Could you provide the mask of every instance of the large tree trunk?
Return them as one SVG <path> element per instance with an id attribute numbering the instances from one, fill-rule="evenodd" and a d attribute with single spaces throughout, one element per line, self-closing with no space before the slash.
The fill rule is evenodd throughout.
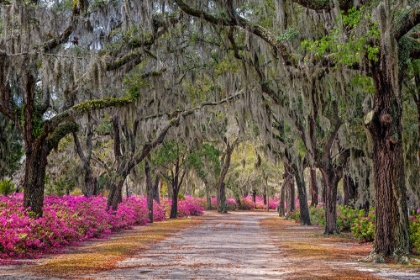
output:
<path id="1" fill-rule="evenodd" d="M 26 148 L 25 173 L 23 186 L 24 190 L 24 206 L 26 209 L 30 208 L 30 211 L 34 212 L 37 217 L 41 217 L 43 213 L 44 190 L 45 186 L 45 178 L 47 162 L 47 158 L 49 153 L 49 150 L 46 144 L 40 144 L 36 143 L 27 143 Z"/>
<path id="2" fill-rule="evenodd" d="M 238 137 L 232 144 L 229 144 L 227 139 L 225 139 L 225 142 L 227 146 L 226 150 L 226 154 L 224 156 L 222 160 L 222 170 L 218 181 L 217 188 L 217 208 L 218 212 L 223 213 L 227 213 L 227 209 L 225 191 L 225 185 L 224 180 L 226 176 L 229 169 L 231 160 L 231 156 L 238 141 Z"/>
<path id="3" fill-rule="evenodd" d="M 205 184 L 206 200 L 206 209 L 208 210 L 212 210 L 211 199 L 210 191 L 210 187 L 206 184 Z"/>
<path id="4" fill-rule="evenodd" d="M 279 204 L 278 207 L 279 217 L 284 217 L 285 215 L 285 206 L 284 208 L 285 200 L 285 196 L 286 184 L 287 184 L 285 179 L 281 187 L 281 191 Z"/>
<path id="5" fill-rule="evenodd" d="M 177 218 L 178 202 L 178 196 L 179 190 L 178 183 L 176 182 L 172 182 L 172 202 L 170 214 L 170 218 Z"/>
<path id="6" fill-rule="evenodd" d="M 255 204 L 256 202 L 256 200 L 257 192 L 258 191 L 254 190 L 252 192 L 252 200 Z"/>
<path id="7" fill-rule="evenodd" d="M 326 195 L 326 183 L 324 179 L 324 176 L 321 176 L 321 177 L 320 181 L 321 179 L 322 189 L 322 196 L 321 194 L 322 203 L 324 203 L 324 207 L 325 207 Z"/>
<path id="8" fill-rule="evenodd" d="M 345 206 L 349 206 L 354 207 L 355 202 L 357 198 L 357 186 L 354 181 L 350 175 L 344 175 L 343 180 L 343 188 L 344 196 L 343 203 Z"/>
<path id="9" fill-rule="evenodd" d="M 295 210 L 294 199 L 294 187 L 295 189 L 294 183 L 294 179 L 290 166 L 285 164 L 284 167 L 285 171 L 284 178 L 285 182 L 284 187 L 284 197 L 286 202 L 285 217 L 288 219 L 291 213 Z"/>
<path id="10" fill-rule="evenodd" d="M 94 196 L 97 195 L 97 180 L 95 176 L 93 176 L 91 168 L 90 169 L 90 165 L 89 168 L 85 169 L 85 180 L 86 191 L 85 196 L 88 197 Z"/>
<path id="11" fill-rule="evenodd" d="M 293 168 L 297 186 L 298 192 L 298 197 L 300 208 L 300 224 L 303 225 L 311 225 L 309 213 L 309 210 L 307 198 L 306 188 L 304 179 L 303 168 L 297 168 L 295 165 L 294 168 Z"/>
<path id="12" fill-rule="evenodd" d="M 365 117 L 365 123 L 369 130 L 372 138 L 373 146 L 373 161 L 375 193 L 376 218 L 375 225 L 375 239 L 372 254 L 375 261 L 384 262 L 384 256 L 392 256 L 398 261 L 403 262 L 407 262 L 406 256 L 410 251 L 410 246 L 408 218 L 406 200 L 406 193 L 404 173 L 404 168 L 402 144 L 402 132 L 401 117 L 402 113 L 401 96 L 400 90 L 392 84 L 393 78 L 390 76 L 393 71 L 387 69 L 392 66 L 387 64 L 387 58 L 388 54 L 381 54 L 380 64 L 374 70 L 373 76 L 376 90 L 374 101 L 374 109 Z"/>
<path id="13" fill-rule="evenodd" d="M 236 200 L 237 205 L 237 209 L 242 209 L 243 207 L 241 202 L 241 198 L 240 191 L 236 191 L 238 192 L 234 192 L 235 202 Z"/>
<path id="14" fill-rule="evenodd" d="M 153 186 L 153 198 L 159 205 L 160 203 L 160 183 L 159 176 L 156 175 L 155 182 Z"/>
<path id="15" fill-rule="evenodd" d="M 148 161 L 146 161 L 145 164 L 146 185 L 147 195 L 147 203 L 149 218 L 149 223 L 153 223 L 153 197 L 154 189 L 152 183 L 152 179 L 150 167 Z"/>
<path id="16" fill-rule="evenodd" d="M 125 179 L 123 179 L 114 184 L 115 190 L 114 189 L 113 195 L 109 201 L 110 201 L 111 205 L 113 210 L 116 211 L 118 207 L 118 204 L 122 202 L 122 191 L 124 184 Z"/>
<path id="17" fill-rule="evenodd" d="M 316 174 L 316 169 L 314 168 L 310 168 L 310 182 L 311 200 L 311 206 L 316 207 L 318 204 L 318 188 Z"/>
<path id="18" fill-rule="evenodd" d="M 340 174 L 337 174 L 332 165 L 327 163 L 327 166 L 319 167 L 325 182 L 325 214 L 326 222 L 324 234 L 332 234 L 339 233 L 337 226 L 337 215 L 336 211 L 337 207 L 337 195 L 338 183 L 341 178 Z"/>
<path id="19" fill-rule="evenodd" d="M 295 199 L 295 189 L 294 178 L 292 174 L 290 174 L 290 177 L 288 186 L 287 190 L 288 206 L 288 212 L 291 213 L 295 211 L 296 210 Z"/>
<path id="20" fill-rule="evenodd" d="M 226 187 L 224 182 L 222 182 L 222 183 L 219 187 L 219 193 L 218 208 L 218 212 L 223 213 L 227 213 L 226 195 Z"/>
<path id="21" fill-rule="evenodd" d="M 375 239 L 371 256 L 374 261 L 379 262 L 385 261 L 384 257 L 389 256 L 402 263 L 408 263 L 407 256 L 411 249 L 410 243 L 406 192 L 404 172 L 402 126 L 402 101 L 401 84 L 406 66 L 406 61 L 398 58 L 405 56 L 405 49 L 401 49 L 394 37 L 395 34 L 384 34 L 380 37 L 380 51 L 377 62 L 372 63 L 371 72 L 375 88 L 373 109 L 365 116 L 365 124 L 371 135 L 373 146 L 373 172 L 375 191 L 376 218 L 375 223 Z M 378 14 L 380 14 L 379 29 L 388 32 L 393 29 L 395 23 L 391 19 L 389 7 L 385 2 L 378 5 Z M 386 18 L 381 16 L 386 14 Z"/>

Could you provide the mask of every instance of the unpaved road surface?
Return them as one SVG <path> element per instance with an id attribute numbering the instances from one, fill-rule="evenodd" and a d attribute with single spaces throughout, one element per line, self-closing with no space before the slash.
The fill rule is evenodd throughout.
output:
<path id="1" fill-rule="evenodd" d="M 164 240 L 154 244 L 136 254 L 117 263 L 116 268 L 99 273 L 85 275 L 75 274 L 64 278 L 69 279 L 405 279 L 420 279 L 420 266 L 401 266 L 389 264 L 380 265 L 358 262 L 359 258 L 366 256 L 371 248 L 370 244 L 359 244 L 357 240 L 344 237 L 326 237 L 322 235 L 322 229 L 315 227 L 302 227 L 295 223 L 278 218 L 276 212 L 237 212 L 221 214 L 207 211 L 202 217 L 192 217 L 200 221 L 193 226 L 180 231 Z M 42 273 L 35 275 L 24 267 L 4 266 L 0 268 L 0 279 L 34 279 L 64 279 L 44 277 Z M 79 254 L 77 246 L 70 254 Z M 57 258 L 53 255 L 47 258 Z M 97 242 L 108 242 L 105 240 Z"/>
<path id="2" fill-rule="evenodd" d="M 268 216 L 260 213 L 246 212 L 235 212 L 227 214 L 220 214 L 212 213 L 205 217 L 205 222 L 195 227 L 187 229 L 157 244 L 152 248 L 132 258 L 120 262 L 118 269 L 99 274 L 86 276 L 95 279 L 139 279 L 143 278 L 160 279 L 281 279 L 285 269 L 278 266 L 278 260 L 281 256 L 279 251 L 273 243 L 266 241 L 270 239 L 268 233 L 261 228 L 259 223 L 261 219 Z M 275 215 L 274 212 L 268 215 Z"/>

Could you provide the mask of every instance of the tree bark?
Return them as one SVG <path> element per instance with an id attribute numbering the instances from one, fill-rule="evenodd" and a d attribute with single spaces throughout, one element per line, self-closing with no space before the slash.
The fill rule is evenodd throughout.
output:
<path id="1" fill-rule="evenodd" d="M 159 205 L 160 203 L 160 181 L 158 176 L 156 174 L 155 182 L 153 186 L 153 198 Z"/>
<path id="2" fill-rule="evenodd" d="M 210 191 L 210 187 L 206 184 L 205 184 L 206 200 L 206 209 L 208 210 L 212 210 L 211 199 Z"/>
<path id="3" fill-rule="evenodd" d="M 177 218 L 178 207 L 178 196 L 180 189 L 180 187 L 182 183 L 186 173 L 186 172 L 185 168 L 182 173 L 181 175 L 180 172 L 180 168 L 181 170 L 180 162 L 179 157 L 176 161 L 174 169 L 176 170 L 171 170 L 172 177 L 171 175 L 172 180 L 171 184 L 172 190 L 172 203 L 171 207 L 170 218 Z"/>
<path id="4" fill-rule="evenodd" d="M 219 189 L 219 195 L 218 208 L 218 212 L 223 213 L 227 213 L 226 195 L 226 187 L 224 182 L 223 181 Z"/>
<path id="5" fill-rule="evenodd" d="M 170 214 L 170 218 L 177 218 L 178 201 L 178 192 L 177 190 L 173 190 L 172 195 L 172 201 Z"/>
<path id="6" fill-rule="evenodd" d="M 314 168 L 310 168 L 310 181 L 311 199 L 311 206 L 316 207 L 318 204 L 318 188 L 316 174 L 316 169 Z"/>
<path id="7" fill-rule="evenodd" d="M 327 164 L 329 165 L 325 167 L 319 167 L 324 178 L 325 183 L 325 214 L 326 222 L 324 234 L 332 234 L 339 233 L 337 226 L 337 216 L 336 212 L 337 198 L 337 193 L 338 183 L 340 179 L 335 172 L 331 164 Z"/>
<path id="8" fill-rule="evenodd" d="M 296 181 L 298 192 L 298 197 L 300 208 L 300 224 L 303 225 L 311 225 L 309 213 L 309 210 L 307 198 L 306 187 L 304 179 L 303 168 L 298 169 L 296 166 L 293 166 L 294 173 Z"/>
<path id="9" fill-rule="evenodd" d="M 179 178 L 176 172 L 175 171 L 172 177 L 171 187 L 172 191 L 172 202 L 170 214 L 170 218 L 177 218 L 178 204 L 178 202 L 179 186 L 178 182 Z"/>
<path id="10" fill-rule="evenodd" d="M 280 199 L 278 207 L 279 217 L 284 217 L 285 215 L 285 205 L 284 207 L 285 201 L 285 195 L 286 185 L 286 181 L 285 179 L 281 187 L 281 192 Z"/>
<path id="11" fill-rule="evenodd" d="M 124 182 L 126 177 L 125 175 L 124 179 L 120 180 L 115 184 L 114 185 L 114 190 L 113 195 L 111 199 L 111 205 L 113 210 L 116 211 L 118 207 L 118 204 L 122 202 L 122 191 L 124 184 Z"/>
<path id="12" fill-rule="evenodd" d="M 355 202 L 357 198 L 357 186 L 354 181 L 350 175 L 344 175 L 343 180 L 343 188 L 344 196 L 343 203 L 345 206 L 349 206 L 354 207 Z"/>
<path id="13" fill-rule="evenodd" d="M 288 186 L 287 190 L 288 204 L 288 212 L 291 213 L 295 211 L 296 210 L 295 199 L 295 188 L 294 179 L 292 174 L 290 174 L 290 177 Z"/>
<path id="14" fill-rule="evenodd" d="M 376 209 L 375 234 L 375 239 L 372 253 L 375 261 L 379 262 L 383 262 L 385 256 L 393 256 L 398 262 L 407 262 L 406 256 L 411 250 L 410 244 L 408 218 L 406 200 L 406 194 L 402 142 L 402 129 L 401 118 L 402 114 L 401 95 L 400 89 L 395 87 L 392 83 L 394 69 L 388 69 L 394 66 L 390 65 L 387 56 L 389 55 L 382 52 L 380 62 L 373 70 L 373 78 L 376 90 L 374 100 L 374 108 L 365 118 L 365 125 L 367 126 L 372 137 L 373 147 L 373 161 Z"/>
<path id="15" fill-rule="evenodd" d="M 237 143 L 239 139 L 237 137 L 231 145 L 228 141 L 229 140 L 225 139 L 226 146 L 227 144 L 226 152 L 222 160 L 222 170 L 218 181 L 217 188 L 217 204 L 218 204 L 217 208 L 218 212 L 225 213 L 227 213 L 227 209 L 225 193 L 225 187 L 224 180 L 226 176 L 229 169 L 231 160 L 231 156 Z"/>
<path id="16" fill-rule="evenodd" d="M 35 213 L 36 217 L 41 217 L 43 213 L 44 190 L 45 186 L 45 177 L 46 173 L 47 159 L 49 152 L 48 147 L 44 144 L 39 144 L 37 142 L 31 144 L 27 142 L 26 147 L 25 173 L 23 186 L 24 192 L 24 207 Z"/>
<path id="17" fill-rule="evenodd" d="M 152 183 L 152 179 L 150 167 L 149 163 L 146 159 L 145 166 L 146 183 L 147 197 L 147 205 L 148 209 L 149 223 L 153 223 L 153 199 L 154 189 Z"/>

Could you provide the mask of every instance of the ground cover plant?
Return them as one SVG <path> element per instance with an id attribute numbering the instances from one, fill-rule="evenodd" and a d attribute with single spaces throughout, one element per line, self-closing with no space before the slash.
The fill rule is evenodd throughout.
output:
<path id="1" fill-rule="evenodd" d="M 375 233 L 375 209 L 371 208 L 367 214 L 363 209 L 354 209 L 347 206 L 337 205 L 337 223 L 338 229 L 342 232 L 350 232 L 355 237 L 360 239 L 364 242 L 370 242 L 374 241 Z M 410 240 L 413 252 L 417 253 L 420 247 L 420 209 L 418 209 L 409 215 L 409 224 Z M 310 217 L 313 225 L 325 226 L 325 211 L 322 204 L 317 207 L 310 207 Z M 300 214 L 299 209 L 292 213 L 291 218 L 297 222 L 300 220 Z"/>
<path id="2" fill-rule="evenodd" d="M 11 196 L 0 196 L 0 261 L 23 258 L 37 258 L 46 253 L 56 252 L 60 248 L 69 245 L 76 244 L 84 240 L 97 237 L 103 237 L 123 229 L 129 229 L 136 225 L 144 225 L 149 222 L 146 197 L 142 196 L 134 196 L 124 199 L 116 211 L 108 209 L 105 196 L 88 197 L 80 196 L 47 196 L 43 208 L 44 214 L 42 218 L 36 218 L 31 211 L 25 211 L 23 204 L 23 194 L 16 194 Z M 179 204 L 180 217 L 198 215 L 203 214 L 203 208 L 197 204 L 197 199 L 189 198 Z M 164 204 L 160 205 L 154 202 L 154 221 L 160 221 L 165 220 L 167 209 Z"/>

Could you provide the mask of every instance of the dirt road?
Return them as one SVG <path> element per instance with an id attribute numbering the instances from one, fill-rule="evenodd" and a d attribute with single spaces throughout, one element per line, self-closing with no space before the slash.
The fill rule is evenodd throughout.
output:
<path id="1" fill-rule="evenodd" d="M 405 279 L 420 279 L 420 266 L 401 266 L 393 264 L 377 264 L 358 262 L 371 251 L 371 244 L 359 244 L 357 240 L 342 236 L 322 236 L 322 229 L 315 227 L 302 227 L 295 223 L 279 218 L 275 212 L 238 212 L 226 214 L 207 212 L 203 217 L 192 217 L 190 227 L 175 231 L 165 239 L 153 242 L 129 255 L 121 255 L 118 260 L 107 266 L 100 266 L 100 269 L 91 269 L 80 263 L 81 258 L 88 253 L 93 259 L 87 264 L 92 265 L 99 254 L 98 248 L 106 248 L 113 239 L 127 242 L 131 238 L 144 238 L 147 234 L 147 227 L 153 231 L 159 223 L 146 227 L 138 227 L 133 231 L 122 232 L 110 240 L 97 240 L 80 247 L 75 247 L 65 254 L 49 256 L 36 265 L 19 267 L 0 267 L 0 279 L 128 279 Z M 166 225 L 173 225 L 174 220 Z M 115 248 L 111 247 L 113 253 Z"/>
<path id="2" fill-rule="evenodd" d="M 170 279 L 281 279 L 284 273 L 282 268 L 278 266 L 278 259 L 282 257 L 272 242 L 265 242 L 270 239 L 267 232 L 262 229 L 259 223 L 261 219 L 268 216 L 260 213 L 242 212 L 236 212 L 227 214 L 220 214 L 212 213 L 205 216 L 206 221 L 198 226 L 184 230 L 156 245 L 152 248 L 132 258 L 119 262 L 119 269 L 95 275 L 89 275 L 88 278 L 103 279 L 137 279 L 141 278 Z M 275 215 L 274 212 L 268 215 Z"/>

